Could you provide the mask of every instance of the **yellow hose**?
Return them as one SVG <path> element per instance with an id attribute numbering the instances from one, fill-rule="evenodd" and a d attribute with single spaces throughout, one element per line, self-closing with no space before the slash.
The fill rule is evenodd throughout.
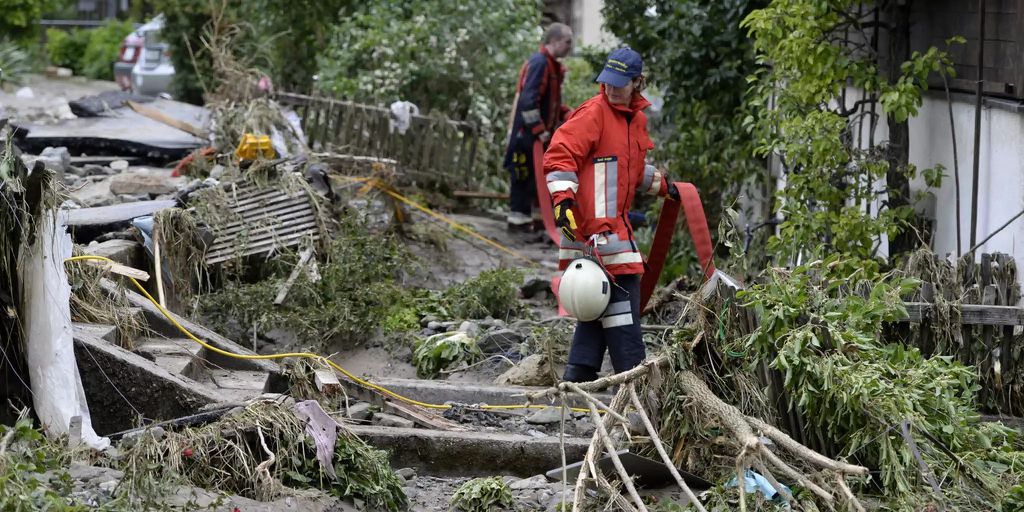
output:
<path id="1" fill-rule="evenodd" d="M 446 404 L 432 404 L 411 399 L 358 377 L 324 356 L 308 352 L 295 352 L 261 355 L 257 354 L 249 355 L 233 353 L 208 344 L 194 335 L 173 318 L 169 311 L 159 304 L 135 278 L 126 276 L 140 292 L 179 330 L 190 339 L 212 352 L 231 358 L 247 360 L 269 360 L 289 358 L 306 358 L 315 360 L 328 365 L 355 383 L 368 387 L 402 402 L 409 404 L 431 409 L 448 409 L 452 406 Z M 541 409 L 548 406 L 540 405 L 524 404 L 520 405 L 480 405 L 481 409 L 521 409 L 534 408 Z M 89 260 L 102 261 L 110 263 L 117 263 L 112 260 L 103 256 L 89 255 L 70 257 L 66 262 L 73 262 Z M 574 412 L 587 412 L 590 410 L 573 408 Z"/>

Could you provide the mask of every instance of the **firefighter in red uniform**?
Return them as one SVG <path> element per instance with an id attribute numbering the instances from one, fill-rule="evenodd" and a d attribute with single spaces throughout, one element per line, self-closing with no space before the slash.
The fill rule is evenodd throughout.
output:
<path id="1" fill-rule="evenodd" d="M 678 191 L 669 185 L 665 175 L 646 162 L 646 154 L 653 146 L 647 131 L 647 120 L 643 110 L 651 104 L 640 94 L 645 85 L 641 55 L 629 48 L 621 48 L 611 52 L 597 80 L 601 85 L 601 91 L 576 109 L 554 135 L 543 161 L 547 185 L 554 205 L 556 222 L 562 234 L 559 252 L 560 269 L 565 269 L 569 262 L 582 256 L 585 244 L 589 244 L 612 279 L 611 294 L 607 308 L 596 321 L 578 321 L 563 380 L 577 382 L 596 380 L 607 348 L 615 372 L 627 371 L 644 360 L 645 352 L 640 323 L 640 279 L 644 269 L 644 261 L 635 241 L 628 215 L 635 194 L 645 193 L 679 200 Z"/>
<path id="2" fill-rule="evenodd" d="M 566 70 L 559 60 L 571 53 L 573 33 L 569 26 L 554 22 L 546 31 L 540 49 L 530 57 L 521 69 L 517 89 L 517 100 L 514 108 L 504 166 L 511 173 L 510 190 L 510 213 L 507 219 L 510 229 L 527 228 L 532 224 L 532 208 L 536 198 L 533 151 L 535 141 L 540 140 L 546 146 L 555 130 L 564 119 L 569 110 L 561 101 L 561 90 Z"/>

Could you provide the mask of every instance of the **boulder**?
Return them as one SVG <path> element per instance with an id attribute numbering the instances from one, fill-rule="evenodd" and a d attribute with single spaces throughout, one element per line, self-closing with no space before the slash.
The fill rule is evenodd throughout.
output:
<path id="1" fill-rule="evenodd" d="M 551 368 L 545 356 L 540 354 L 534 354 L 523 359 L 520 363 L 506 371 L 495 380 L 496 385 L 546 386 L 553 385 L 552 374 Z"/>
<path id="2" fill-rule="evenodd" d="M 180 180 L 172 178 L 169 171 L 157 170 L 150 171 L 128 171 L 111 177 L 110 190 L 117 195 L 159 195 L 168 194 L 176 191 Z"/>
<path id="3" fill-rule="evenodd" d="M 35 162 L 42 162 L 47 169 L 55 173 L 58 178 L 62 179 L 67 172 L 71 169 L 71 156 L 66 147 L 46 147 L 38 156 L 26 155 L 22 155 L 22 159 L 28 168 L 31 169 Z"/>
<path id="4" fill-rule="evenodd" d="M 112 161 L 109 165 L 109 168 L 117 172 L 122 172 L 127 170 L 129 166 L 129 162 L 122 159 Z"/>
<path id="5" fill-rule="evenodd" d="M 108 206 L 115 203 L 116 199 L 111 190 L 110 180 L 105 177 L 99 178 L 95 177 L 91 177 L 89 182 L 71 193 L 71 197 L 79 204 L 86 207 L 93 207 Z"/>
<path id="6" fill-rule="evenodd" d="M 524 339 L 523 335 L 510 329 L 497 329 L 488 332 L 478 338 L 478 345 L 481 351 L 486 354 L 503 353 L 509 352 L 517 349 Z"/>

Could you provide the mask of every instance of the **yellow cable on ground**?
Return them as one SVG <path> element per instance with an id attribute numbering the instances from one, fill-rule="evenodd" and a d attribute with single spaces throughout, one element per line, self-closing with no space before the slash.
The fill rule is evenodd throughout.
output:
<path id="1" fill-rule="evenodd" d="M 306 358 L 325 363 L 355 383 L 365 386 L 405 403 L 431 409 L 448 409 L 452 406 L 445 404 L 432 404 L 411 399 L 368 381 L 359 378 L 325 356 L 308 352 L 296 352 L 260 355 L 256 354 L 250 355 L 233 353 L 208 344 L 194 335 L 173 318 L 169 311 L 159 304 L 135 278 L 126 276 L 143 295 L 179 330 L 190 339 L 212 352 L 231 358 L 247 360 L 268 360 L 290 358 Z M 548 406 L 540 405 L 522 404 L 524 405 L 480 405 L 482 409 L 522 409 L 533 408 L 542 409 Z M 112 260 L 102 256 L 88 255 L 70 257 L 66 262 L 73 262 L 90 260 L 103 261 L 110 263 L 117 263 Z M 573 408 L 573 412 L 589 412 L 589 409 Z"/>
<path id="2" fill-rule="evenodd" d="M 337 174 L 336 178 L 347 180 L 354 182 L 362 182 L 366 184 L 363 190 L 367 187 L 375 187 L 391 197 L 408 205 L 436 219 L 446 223 L 458 230 L 468 234 L 500 250 L 525 261 L 534 267 L 539 267 L 539 264 L 534 260 L 520 253 L 478 233 L 473 230 L 405 197 L 386 184 L 375 178 L 351 177 Z"/>

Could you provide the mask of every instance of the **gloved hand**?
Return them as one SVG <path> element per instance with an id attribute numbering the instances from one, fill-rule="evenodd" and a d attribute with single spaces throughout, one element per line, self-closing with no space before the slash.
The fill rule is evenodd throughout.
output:
<path id="1" fill-rule="evenodd" d="M 560 229 L 561 233 L 570 241 L 576 241 L 576 232 L 577 226 L 572 209 L 575 204 L 572 199 L 567 199 L 555 205 L 554 212 L 556 226 Z"/>
<path id="2" fill-rule="evenodd" d="M 676 201 L 681 201 L 680 197 L 679 192 L 676 186 L 670 181 L 666 178 L 667 187 L 668 185 L 667 196 Z"/>

